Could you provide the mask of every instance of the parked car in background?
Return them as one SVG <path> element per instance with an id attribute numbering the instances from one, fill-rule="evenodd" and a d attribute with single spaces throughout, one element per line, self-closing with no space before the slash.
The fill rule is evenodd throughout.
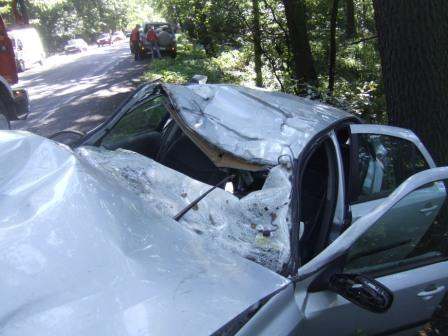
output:
<path id="1" fill-rule="evenodd" d="M 102 33 L 99 37 L 96 42 L 99 48 L 100 47 L 106 45 L 111 45 L 112 41 L 111 39 L 111 35 L 108 33 Z"/>
<path id="2" fill-rule="evenodd" d="M 180 324 L 184 335 L 343 335 L 409 334 L 430 319 L 448 289 L 448 232 L 447 195 L 448 167 L 437 168 L 429 152 L 415 134 L 409 130 L 389 126 L 364 124 L 355 116 L 325 104 L 296 96 L 229 85 L 177 85 L 150 83 L 142 86 L 109 119 L 73 144 L 73 152 L 40 137 L 20 134 L 6 135 L 5 148 L 15 147 L 14 153 L 7 151 L 0 159 L 18 169 L 3 168 L 7 177 L 16 172 L 21 178 L 10 177 L 5 194 L 12 197 L 2 210 L 5 217 L 15 219 L 15 234 L 1 236 L 5 256 L 22 247 L 26 251 L 39 251 L 39 260 L 45 260 L 33 274 L 16 275 L 24 267 L 22 258 L 8 258 L 1 285 L 7 307 L 1 320 L 18 334 L 81 334 L 134 335 L 135 331 L 160 335 L 176 335 Z M 54 303 L 42 308 L 41 302 L 29 299 L 43 288 L 66 314 L 55 313 Z M 7 314 L 26 304 L 37 316 Z M 36 323 L 48 316 L 52 316 L 52 323 Z M 36 200 L 31 209 L 22 199 Z M 22 151 L 29 162 L 17 159 Z M 23 237 L 18 246 L 16 236 Z M 16 137 L 17 147 L 10 137 Z"/>
<path id="3" fill-rule="evenodd" d="M 8 34 L 12 41 L 15 55 L 17 68 L 19 72 L 25 71 L 27 69 L 32 67 L 37 64 L 42 65 L 46 57 L 42 42 L 38 33 L 35 28 L 22 28 L 8 31 Z"/>
<path id="4" fill-rule="evenodd" d="M 112 43 L 123 41 L 127 38 L 126 37 L 122 31 L 115 31 L 111 36 Z"/>
<path id="5" fill-rule="evenodd" d="M 69 40 L 64 48 L 65 53 L 69 54 L 70 53 L 77 53 L 85 51 L 89 50 L 88 49 L 88 45 L 83 39 L 79 38 L 75 39 L 73 39 Z"/>
<path id="6" fill-rule="evenodd" d="M 141 47 L 140 51 L 142 55 L 147 55 L 152 53 L 150 42 L 146 40 L 147 34 L 151 27 L 154 27 L 156 32 L 161 53 L 175 58 L 177 54 L 177 46 L 176 37 L 171 25 L 165 22 L 149 22 L 144 24 L 140 35 Z"/>

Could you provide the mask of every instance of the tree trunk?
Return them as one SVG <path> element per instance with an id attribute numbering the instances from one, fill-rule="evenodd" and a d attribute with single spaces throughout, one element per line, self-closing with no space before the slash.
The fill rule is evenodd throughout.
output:
<path id="1" fill-rule="evenodd" d="M 331 12 L 330 27 L 330 40 L 329 63 L 329 73 L 328 94 L 332 96 L 334 89 L 335 78 L 336 58 L 336 27 L 338 10 L 338 6 L 339 0 L 333 0 Z"/>
<path id="2" fill-rule="evenodd" d="M 390 124 L 412 129 L 428 147 L 436 161 L 440 165 L 448 165 L 448 23 L 448 0 L 374 0 L 375 19 L 378 33 L 379 47 L 389 120 Z"/>
<path id="3" fill-rule="evenodd" d="M 297 82 L 298 90 L 303 92 L 303 84 L 306 83 L 315 84 L 317 80 L 316 72 L 314 66 L 314 61 L 312 55 L 306 23 L 306 8 L 304 0 L 283 0 L 289 33 L 290 39 L 290 47 L 293 55 L 295 79 Z"/>
<path id="4" fill-rule="evenodd" d="M 255 66 L 254 68 L 256 76 L 256 86 L 263 87 L 262 66 L 262 58 L 261 60 L 262 53 L 261 40 L 260 23 L 260 19 L 259 0 L 252 0 L 253 23 L 252 28 L 254 52 L 254 60 Z"/>
<path id="5" fill-rule="evenodd" d="M 345 0 L 345 6 L 346 26 L 346 33 L 345 31 L 346 38 L 351 39 L 355 37 L 356 33 L 355 17 L 355 13 L 354 0 Z"/>

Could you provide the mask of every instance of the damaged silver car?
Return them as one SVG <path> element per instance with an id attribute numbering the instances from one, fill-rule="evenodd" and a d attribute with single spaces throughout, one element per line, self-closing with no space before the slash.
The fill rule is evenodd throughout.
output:
<path id="1" fill-rule="evenodd" d="M 187 86 L 152 83 L 143 85 L 107 121 L 68 146 L 24 132 L 0 132 L 0 158 L 9 164 L 0 168 L 0 241 L 2 245 L 0 285 L 2 296 L 0 332 L 5 335 L 334 335 L 410 333 L 429 320 L 444 296 L 448 285 L 448 227 L 446 193 L 448 167 L 437 168 L 427 149 L 411 131 L 388 126 L 366 125 L 350 114 L 315 101 L 289 95 L 227 85 L 196 84 Z M 61 131 L 54 139 L 67 134 Z"/>

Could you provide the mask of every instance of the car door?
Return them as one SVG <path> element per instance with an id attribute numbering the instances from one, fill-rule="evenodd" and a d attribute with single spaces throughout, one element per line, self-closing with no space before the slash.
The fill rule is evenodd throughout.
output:
<path id="1" fill-rule="evenodd" d="M 329 279 L 328 273 L 361 274 L 375 279 L 388 288 L 393 294 L 393 303 L 385 313 L 375 313 L 360 307 L 330 290 L 325 280 L 320 280 L 324 284 L 307 286 L 307 296 L 298 303 L 302 308 L 304 317 L 300 329 L 306 335 L 325 335 L 329 334 L 342 335 L 411 334 L 429 320 L 444 296 L 448 287 L 448 203 L 445 189 L 448 182 L 448 167 L 425 170 L 413 176 L 401 185 L 375 209 L 361 217 L 323 252 L 308 263 L 311 264 L 329 264 L 339 256 L 338 266 L 322 271 L 323 279 Z M 440 195 L 445 194 L 434 214 L 430 216 L 430 224 L 425 216 L 411 219 L 406 215 L 410 210 L 409 205 L 421 198 L 421 189 L 429 193 L 428 185 L 437 190 L 435 198 L 440 199 Z M 298 270 L 300 276 L 311 272 L 308 264 Z M 304 292 L 300 282 L 296 287 L 296 293 Z M 315 281 L 319 283 L 319 276 Z"/>
<path id="2" fill-rule="evenodd" d="M 400 184 L 410 176 L 420 171 L 435 167 L 434 161 L 422 143 L 411 131 L 394 127 L 378 125 L 351 125 L 351 145 L 350 200 L 350 208 L 353 221 L 371 211 L 378 205 Z M 437 206 L 445 195 L 435 183 L 423 187 L 408 204 L 402 204 L 408 210 L 404 212 L 409 220 L 420 217 L 426 217 L 430 221 L 431 217 L 437 210 Z"/>

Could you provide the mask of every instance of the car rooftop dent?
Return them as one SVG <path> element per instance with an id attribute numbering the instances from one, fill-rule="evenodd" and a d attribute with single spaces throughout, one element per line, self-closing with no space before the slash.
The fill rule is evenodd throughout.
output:
<path id="1" fill-rule="evenodd" d="M 216 166 L 236 168 L 255 171 L 277 164 L 279 157 L 286 155 L 297 157 L 313 137 L 330 126 L 344 119 L 355 119 L 352 115 L 346 112 L 319 102 L 283 93 L 278 93 L 232 85 L 198 84 L 186 86 L 162 84 L 162 88 L 170 99 L 172 107 L 170 112 L 185 133 L 206 153 Z"/>

